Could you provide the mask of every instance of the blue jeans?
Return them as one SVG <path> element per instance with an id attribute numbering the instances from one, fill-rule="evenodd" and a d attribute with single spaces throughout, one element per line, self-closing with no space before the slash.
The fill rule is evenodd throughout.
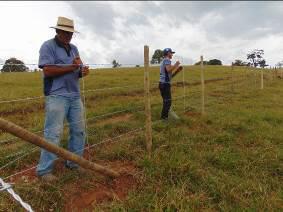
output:
<path id="1" fill-rule="evenodd" d="M 47 141 L 56 145 L 60 145 L 60 139 L 63 129 L 64 119 L 66 118 L 69 124 L 69 133 L 68 150 L 82 157 L 85 143 L 85 125 L 83 116 L 84 114 L 82 102 L 80 98 L 57 96 L 46 96 L 45 109 L 46 114 L 45 116 L 44 137 Z M 36 170 L 38 177 L 46 174 L 52 172 L 55 160 L 57 159 L 57 155 L 47 151 L 45 149 L 41 149 L 41 154 L 39 163 Z M 66 166 L 70 168 L 78 167 L 78 165 L 70 161 L 66 161 Z"/>

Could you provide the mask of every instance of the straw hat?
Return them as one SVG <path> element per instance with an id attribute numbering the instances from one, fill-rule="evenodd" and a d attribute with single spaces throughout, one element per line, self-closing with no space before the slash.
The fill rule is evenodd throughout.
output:
<path id="1" fill-rule="evenodd" d="M 63 17 L 58 17 L 57 24 L 57 26 L 51 27 L 50 28 L 58 29 L 61 30 L 70 32 L 74 32 L 78 33 L 79 32 L 75 30 L 74 27 L 74 21 L 71 19 L 70 19 Z"/>

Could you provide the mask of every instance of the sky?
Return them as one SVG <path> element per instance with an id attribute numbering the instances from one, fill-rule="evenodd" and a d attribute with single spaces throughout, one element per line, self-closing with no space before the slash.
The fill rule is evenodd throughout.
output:
<path id="1" fill-rule="evenodd" d="M 226 66 L 236 59 L 246 60 L 246 54 L 255 49 L 264 49 L 264 57 L 268 64 L 272 66 L 283 60 L 283 2 L 253 1 L 214 1 L 171 2 L 159 1 L 133 1 L 129 2 L 123 1 L 108 2 L 98 1 L 71 1 L 65 2 L 55 1 L 51 2 L 29 1 L 0 1 L 0 26 L 2 27 L 0 37 L 0 63 L 11 57 L 15 57 L 27 63 L 38 63 L 39 49 L 43 42 L 55 36 L 55 30 L 49 27 L 56 25 L 58 16 L 63 16 L 74 20 L 76 30 L 80 32 L 73 37 L 72 41 L 78 48 L 83 62 L 91 64 L 109 64 L 115 59 L 121 64 L 143 64 L 143 46 L 148 44 L 150 51 L 150 58 L 156 49 L 162 49 L 169 47 L 176 51 L 174 58 L 184 64 L 193 64 L 199 60 L 201 54 L 205 60 L 220 59 Z"/>

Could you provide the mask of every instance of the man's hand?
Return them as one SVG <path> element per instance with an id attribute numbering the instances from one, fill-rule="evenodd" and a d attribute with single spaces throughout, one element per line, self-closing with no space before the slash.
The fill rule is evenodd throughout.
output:
<path id="1" fill-rule="evenodd" d="M 81 72 L 82 70 L 82 75 L 83 77 L 88 75 L 89 73 L 89 66 L 83 66 Z"/>
<path id="2" fill-rule="evenodd" d="M 179 61 L 175 61 L 177 62 L 173 65 L 175 66 L 179 66 L 180 64 L 180 62 Z"/>
<path id="3" fill-rule="evenodd" d="M 179 66 L 176 71 L 172 74 L 172 78 L 176 76 L 176 74 L 177 74 L 184 69 L 183 68 L 182 66 Z"/>
<path id="4" fill-rule="evenodd" d="M 81 57 L 75 57 L 73 61 L 73 64 L 78 65 L 84 64 L 83 63 L 80 58 Z"/>
<path id="5" fill-rule="evenodd" d="M 180 65 L 176 71 L 179 72 L 183 70 L 183 67 L 181 66 Z"/>

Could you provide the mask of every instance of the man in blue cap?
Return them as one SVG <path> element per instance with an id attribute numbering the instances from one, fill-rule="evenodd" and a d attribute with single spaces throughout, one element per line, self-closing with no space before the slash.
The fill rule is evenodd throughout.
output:
<path id="1" fill-rule="evenodd" d="M 171 60 L 175 52 L 170 48 L 165 48 L 163 51 L 164 58 L 161 63 L 160 68 L 160 76 L 159 87 L 160 91 L 163 101 L 163 106 L 161 114 L 161 119 L 166 120 L 168 119 L 168 115 L 171 105 L 172 102 L 171 97 L 171 81 L 172 77 L 182 70 L 182 66 L 180 66 L 180 62 L 178 61 L 173 65 L 171 65 Z"/>

